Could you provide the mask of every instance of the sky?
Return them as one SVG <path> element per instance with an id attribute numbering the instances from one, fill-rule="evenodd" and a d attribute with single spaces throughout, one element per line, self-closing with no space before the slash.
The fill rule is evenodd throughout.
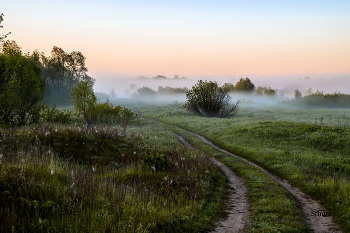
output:
<path id="1" fill-rule="evenodd" d="M 53 46 L 60 46 L 65 52 L 81 51 L 86 58 L 86 65 L 89 70 L 89 74 L 98 80 L 110 77 L 129 77 L 165 75 L 171 77 L 176 74 L 187 77 L 212 76 L 224 77 L 246 75 L 266 75 L 307 74 L 350 74 L 350 0 L 306 0 L 284 1 L 234 0 L 230 1 L 198 0 L 145 0 L 62 0 L 58 1 L 48 0 L 0 0 L 0 13 L 4 13 L 3 27 L 0 31 L 0 35 L 9 32 L 13 33 L 7 38 L 17 42 L 25 53 L 36 49 L 44 52 L 48 57 Z"/>

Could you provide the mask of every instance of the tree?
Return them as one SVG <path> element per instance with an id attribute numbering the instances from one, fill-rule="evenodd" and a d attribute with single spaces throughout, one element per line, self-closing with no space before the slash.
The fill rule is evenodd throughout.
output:
<path id="1" fill-rule="evenodd" d="M 70 95 L 72 96 L 72 100 L 74 104 L 74 108 L 75 110 L 78 114 L 82 114 L 87 124 L 92 124 L 94 120 L 93 119 L 93 114 L 94 108 L 97 103 L 97 99 L 93 91 L 93 85 L 91 82 L 87 81 L 80 81 L 76 86 L 72 88 L 72 91 Z"/>
<path id="2" fill-rule="evenodd" d="M 312 93 L 312 89 L 313 88 L 309 87 L 306 92 L 306 95 L 311 95 Z"/>
<path id="3" fill-rule="evenodd" d="M 137 99 L 138 98 L 143 98 L 152 99 L 156 98 L 156 92 L 148 87 L 145 87 L 144 85 L 144 87 L 137 89 L 137 93 L 134 93 L 132 97 Z"/>
<path id="4" fill-rule="evenodd" d="M 186 102 L 184 106 L 186 109 L 197 114 L 201 116 L 214 117 L 226 117 L 230 115 L 233 115 L 238 108 L 239 101 L 232 105 L 230 103 L 230 96 L 228 95 L 229 91 L 226 89 L 218 86 L 217 82 L 209 81 L 205 81 L 199 80 L 198 83 L 193 86 L 192 89 L 186 92 Z"/>
<path id="5" fill-rule="evenodd" d="M 276 95 L 276 90 L 271 88 L 272 87 L 267 87 L 269 88 L 265 87 L 259 86 L 255 89 L 255 94 L 258 95 Z"/>
<path id="6" fill-rule="evenodd" d="M 295 99 L 301 99 L 302 97 L 302 93 L 297 89 L 294 90 L 294 95 Z"/>
<path id="7" fill-rule="evenodd" d="M 22 126 L 28 123 L 35 123 L 39 118 L 38 112 L 40 111 L 41 107 L 40 103 L 44 97 L 45 93 L 45 83 L 41 75 L 41 69 L 36 65 L 34 61 L 22 54 L 21 49 L 16 43 L 15 41 L 5 41 L 3 48 L 3 52 L 0 56 L 0 79 L 1 77 L 0 86 L 0 117 L 3 125 L 10 126 Z"/>
<path id="8" fill-rule="evenodd" d="M 109 92 L 109 95 L 108 96 L 112 99 L 118 98 L 117 97 L 118 95 L 115 91 L 113 87 Z"/>
<path id="9" fill-rule="evenodd" d="M 255 90 L 255 86 L 248 77 L 247 78 L 243 79 L 245 78 L 240 78 L 240 80 L 236 83 L 235 88 L 236 91 L 253 92 Z"/>
<path id="10" fill-rule="evenodd" d="M 8 33 L 4 35 L 0 35 L 0 50 L 2 47 L 3 42 L 4 44 L 4 38 L 5 40 L 10 33 L 11 35 L 11 32 Z M 2 14 L 4 13 L 0 14 L 0 28 L 4 28 L 3 27 L 1 24 L 3 20 L 4 14 Z"/>
<path id="11" fill-rule="evenodd" d="M 87 69 L 85 66 L 85 58 L 81 52 L 74 51 L 70 53 L 66 53 L 61 47 L 54 46 L 51 52 L 51 57 L 45 57 L 43 53 L 33 52 L 32 57 L 40 61 L 43 74 L 43 78 L 45 79 L 47 86 L 47 96 L 45 102 L 52 105 L 57 102 L 62 105 L 69 104 L 70 102 L 70 96 L 69 94 L 74 86 L 81 81 L 89 81 L 93 83 L 95 80 L 87 75 Z"/>
<path id="12" fill-rule="evenodd" d="M 224 89 L 230 91 L 228 92 L 233 92 L 235 89 L 234 85 L 231 83 L 223 83 L 225 84 L 221 87 Z"/>

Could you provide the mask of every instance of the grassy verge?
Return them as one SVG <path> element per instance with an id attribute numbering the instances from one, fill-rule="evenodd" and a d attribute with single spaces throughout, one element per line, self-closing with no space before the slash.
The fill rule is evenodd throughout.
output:
<path id="1" fill-rule="evenodd" d="M 298 110 L 282 110 L 273 108 L 260 110 L 256 109 L 244 109 L 234 117 L 225 119 L 215 118 L 204 118 L 195 116 L 178 107 L 154 107 L 150 115 L 150 109 L 144 109 L 140 106 L 141 114 L 158 120 L 167 124 L 171 124 L 201 134 L 221 147 L 258 164 L 273 173 L 289 181 L 294 185 L 299 187 L 313 198 L 320 200 L 331 214 L 336 223 L 345 231 L 350 231 L 350 183 L 350 163 L 349 159 L 350 149 L 350 129 L 345 124 L 341 123 L 339 119 L 348 119 L 342 115 L 349 110 L 334 110 L 332 114 L 328 110 L 315 110 L 320 117 L 326 114 L 331 114 L 330 119 L 338 119 L 335 126 L 332 121 L 327 122 L 325 117 L 323 121 L 316 124 L 298 122 L 297 116 L 302 113 Z M 339 115 L 332 115 L 338 111 Z M 289 119 L 288 123 L 282 119 Z M 300 121 L 305 120 L 302 116 Z"/>
<path id="2" fill-rule="evenodd" d="M 243 178 L 245 183 L 248 188 L 248 194 L 251 206 L 250 221 L 250 225 L 245 228 L 246 232 L 309 232 L 309 231 L 303 219 L 303 215 L 298 208 L 297 203 L 294 199 L 284 188 L 258 169 L 248 165 L 244 162 L 238 159 L 220 152 L 209 146 L 196 137 L 183 130 L 174 128 L 175 131 L 180 134 L 193 146 L 200 148 L 208 154 L 212 155 L 217 159 L 225 164 L 237 174 Z"/>
<path id="3" fill-rule="evenodd" d="M 112 126 L 95 126 L 91 127 L 44 124 L 14 129 L 0 129 L 0 208 L 0 232 L 155 232 L 201 232 L 209 230 L 218 213 L 222 212 L 225 192 L 225 178 L 215 166 L 201 153 L 187 150 L 175 140 L 175 136 L 160 125 L 145 120 L 127 128 Z M 169 161 L 165 167 L 164 160 Z M 154 165 L 149 158 L 153 158 Z"/>

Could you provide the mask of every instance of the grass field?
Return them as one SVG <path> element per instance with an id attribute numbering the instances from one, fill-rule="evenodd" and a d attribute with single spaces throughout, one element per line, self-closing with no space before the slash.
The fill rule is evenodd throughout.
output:
<path id="1" fill-rule="evenodd" d="M 208 156 L 212 156 L 224 163 L 243 178 L 248 190 L 251 211 L 245 232 L 308 232 L 304 217 L 293 197 L 277 183 L 259 170 L 237 159 L 219 152 L 205 144 L 185 130 L 200 134 L 227 150 L 256 163 L 282 178 L 286 179 L 314 198 L 320 200 L 345 232 L 350 231 L 350 158 L 350 146 L 349 110 L 342 109 L 322 110 L 304 110 L 275 107 L 240 107 L 236 116 L 228 118 L 208 118 L 198 117 L 186 111 L 177 103 L 143 103 L 120 99 L 116 104 L 138 109 L 143 118 L 135 120 L 126 127 L 118 125 L 98 125 L 87 127 L 76 121 L 70 125 L 44 124 L 12 129 L 0 129 L 0 191 L 1 199 L 0 217 L 3 221 L 0 230 L 4 232 L 97 232 L 208 232 L 217 218 L 225 216 L 225 176 L 209 161 Z M 185 138 L 197 150 L 188 150 L 179 142 L 174 131 Z"/>
<path id="2" fill-rule="evenodd" d="M 217 168 L 213 166 L 204 154 L 199 151 L 192 151 L 185 149 L 172 132 L 168 131 L 159 124 L 145 120 L 135 122 L 125 129 L 118 126 L 98 126 L 86 127 L 82 126 L 46 124 L 7 130 L 0 129 L 0 146 L 0 189 L 1 201 L 0 206 L 1 232 L 168 232 L 200 232 L 210 229 L 217 216 L 224 214 L 225 178 Z"/>
<path id="3" fill-rule="evenodd" d="M 335 220 L 345 231 L 350 231 L 350 182 L 350 161 L 349 157 L 350 151 L 350 131 L 348 124 L 350 111 L 345 109 L 327 110 L 292 110 L 274 107 L 266 108 L 241 108 L 235 117 L 227 118 L 202 118 L 187 112 L 179 105 L 173 106 L 138 106 L 141 115 L 200 134 L 227 150 L 254 162 L 275 174 L 287 180 L 324 204 Z"/>

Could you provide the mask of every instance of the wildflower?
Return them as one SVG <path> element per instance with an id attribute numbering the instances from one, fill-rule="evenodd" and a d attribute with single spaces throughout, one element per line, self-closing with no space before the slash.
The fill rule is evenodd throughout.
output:
<path id="1" fill-rule="evenodd" d="M 95 173 L 96 167 L 92 166 L 93 173 L 94 171 Z"/>
<path id="2" fill-rule="evenodd" d="M 136 153 L 137 152 L 134 152 L 134 156 Z"/>
<path id="3" fill-rule="evenodd" d="M 39 224 L 43 223 L 42 222 L 42 219 L 40 217 L 39 219 Z"/>
<path id="4" fill-rule="evenodd" d="M 54 174 L 54 170 L 52 168 L 51 173 L 52 176 Z"/>
<path id="5" fill-rule="evenodd" d="M 164 178 L 165 182 L 167 179 L 166 175 Z"/>
<path id="6" fill-rule="evenodd" d="M 73 182 L 70 186 L 71 189 L 75 184 L 75 182 Z"/>
<path id="7" fill-rule="evenodd" d="M 57 127 L 55 130 L 56 134 L 57 132 Z"/>
<path id="8" fill-rule="evenodd" d="M 151 166 L 151 168 L 155 171 L 156 170 L 154 166 Z"/>

